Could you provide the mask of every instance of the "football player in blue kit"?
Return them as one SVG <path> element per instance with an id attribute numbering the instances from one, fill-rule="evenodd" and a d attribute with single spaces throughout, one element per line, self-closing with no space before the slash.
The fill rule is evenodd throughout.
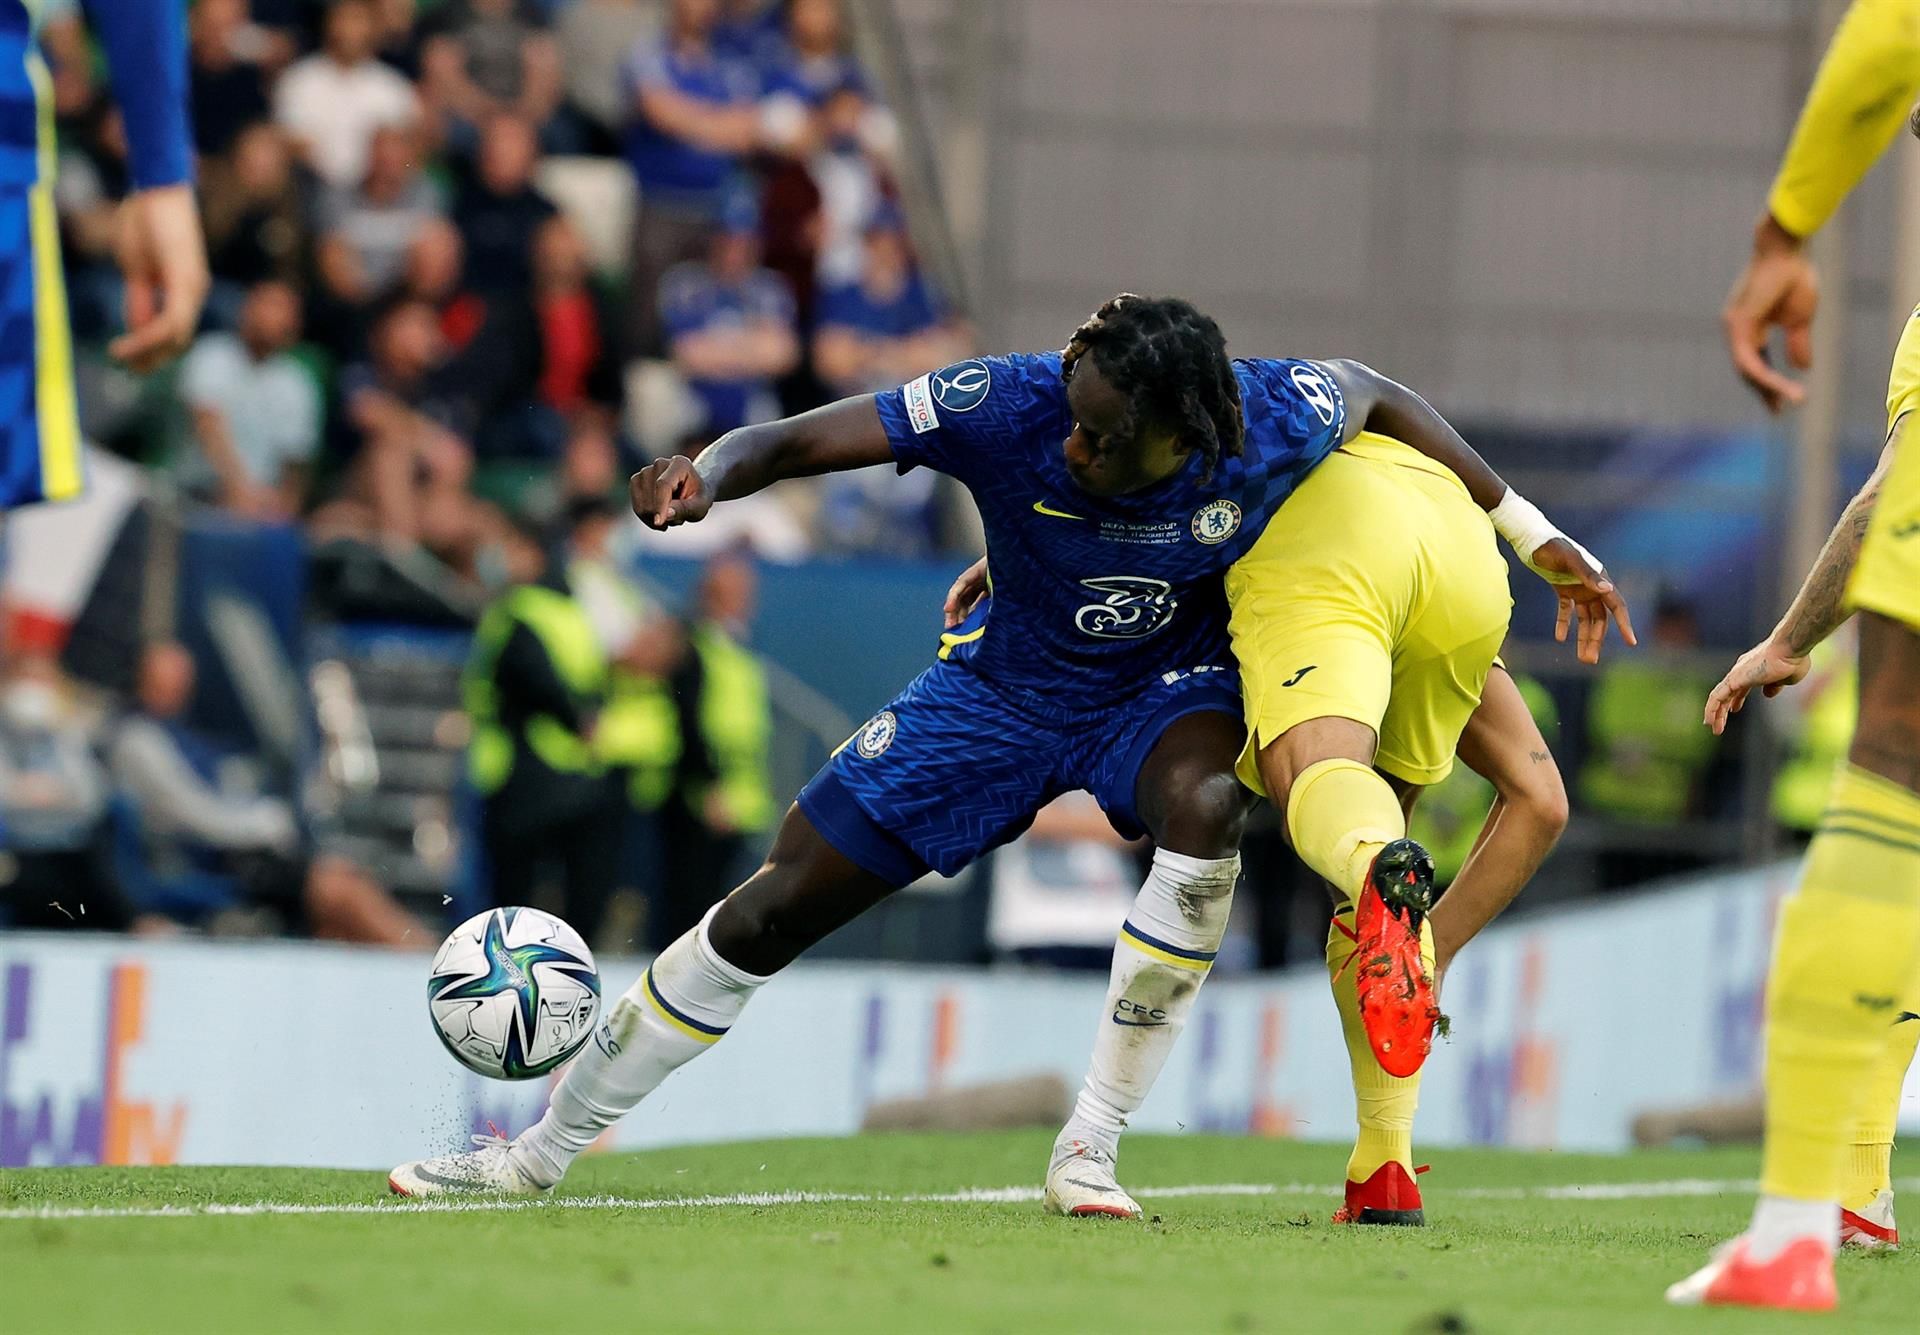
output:
<path id="1" fill-rule="evenodd" d="M 0 400 L 10 406 L 0 418 L 0 511 L 37 501 L 71 499 L 83 490 L 80 435 L 73 379 L 73 361 L 53 196 L 54 114 L 51 79 L 38 50 L 37 27 L 43 6 L 26 0 L 0 0 L 0 263 L 5 265 L 0 297 Z M 118 258 L 122 269 L 128 330 L 109 346 L 113 356 L 136 371 L 148 371 L 183 351 L 194 334 L 209 283 L 204 244 L 194 198 L 192 149 L 187 109 L 186 6 L 181 0 L 104 0 L 84 6 L 91 25 L 103 45 L 128 144 L 131 191 L 120 215 Z"/>
<path id="2" fill-rule="evenodd" d="M 1485 518 L 1507 487 L 1419 396 L 1355 363 L 1229 359 L 1218 325 L 1183 301 L 1121 295 L 1080 328 L 1064 353 L 970 359 L 888 391 L 728 434 L 698 458 L 659 459 L 632 479 L 634 511 L 655 529 L 701 520 L 712 506 L 790 478 L 883 464 L 934 467 L 966 485 L 985 519 L 992 593 L 942 636 L 936 662 L 846 742 L 788 810 L 763 867 L 655 960 L 556 1088 L 542 1122 L 511 1143 L 485 1137 L 478 1151 L 401 1165 L 389 1177 L 395 1192 L 541 1191 L 558 1181 L 572 1159 L 679 1066 L 724 1036 L 758 986 L 821 938 L 930 869 L 949 874 L 1024 831 L 1040 807 L 1067 790 L 1091 791 L 1121 834 L 1153 838 L 1152 870 L 1121 932 L 1091 1076 L 1049 1165 L 1047 1203 L 1060 1213 L 1138 1215 L 1113 1175 L 1117 1137 L 1162 1067 L 1224 936 L 1251 794 L 1235 772 L 1249 746 L 1222 574 L 1255 547 L 1270 518 L 1334 452 L 1362 444 L 1364 426 L 1393 435 L 1410 460 L 1432 456 L 1480 527 L 1496 574 L 1498 633 L 1506 629 L 1506 577 Z M 1548 528 L 1524 547 L 1536 569 L 1562 580 L 1563 620 L 1578 614 L 1584 652 L 1619 603 L 1604 575 L 1577 546 Z M 1361 871 L 1388 898 L 1400 883 L 1431 895 L 1431 861 L 1402 836 L 1374 841 Z M 1418 969 L 1424 899 L 1397 917 Z M 1488 669 L 1484 662 L 1447 747 L 1448 762 Z M 1289 777 L 1276 770 L 1265 786 L 1286 807 Z M 1296 756 L 1296 791 L 1316 774 Z M 1373 541 L 1356 531 L 1344 549 Z"/>

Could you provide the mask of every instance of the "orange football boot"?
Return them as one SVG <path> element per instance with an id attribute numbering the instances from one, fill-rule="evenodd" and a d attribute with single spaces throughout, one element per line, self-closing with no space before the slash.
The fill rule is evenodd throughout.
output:
<path id="1" fill-rule="evenodd" d="M 1412 839 L 1398 839 L 1386 845 L 1376 856 L 1355 911 L 1355 978 L 1360 1018 L 1377 1061 L 1391 1075 L 1404 1078 L 1417 1073 L 1431 1049 L 1435 1027 L 1440 1018 L 1432 980 L 1421 955 L 1421 926 L 1433 903 L 1434 863 L 1424 847 Z"/>
<path id="2" fill-rule="evenodd" d="M 1756 1262 L 1748 1256 L 1749 1241 L 1743 1236 L 1724 1245 L 1707 1265 L 1693 1275 L 1669 1287 L 1666 1300 L 1679 1305 L 1718 1305 L 1806 1311 L 1827 1311 L 1837 1306 L 1833 1254 L 1818 1238 L 1799 1238 L 1766 1262 Z"/>

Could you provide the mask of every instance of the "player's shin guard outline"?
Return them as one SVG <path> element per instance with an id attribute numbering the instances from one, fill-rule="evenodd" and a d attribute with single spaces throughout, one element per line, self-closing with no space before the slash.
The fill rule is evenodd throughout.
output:
<path id="1" fill-rule="evenodd" d="M 1105 1005 L 1088 1074 L 1065 1135 L 1090 1140 L 1112 1155 L 1130 1114 L 1136 1111 L 1153 1085 L 1185 1023 L 1225 935 L 1240 858 L 1200 859 L 1163 849 L 1155 853 L 1152 868 L 1117 938 Z"/>

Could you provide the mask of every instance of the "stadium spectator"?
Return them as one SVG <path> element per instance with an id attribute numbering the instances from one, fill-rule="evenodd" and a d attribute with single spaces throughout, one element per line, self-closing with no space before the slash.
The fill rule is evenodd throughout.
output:
<path id="1" fill-rule="evenodd" d="M 543 225 L 558 214 L 555 205 L 532 184 L 539 156 L 539 142 L 532 122 L 514 112 L 501 111 L 483 120 L 474 168 L 458 193 L 453 214 L 465 242 L 468 273 L 472 286 L 481 291 L 525 293 L 531 280 L 535 236 Z"/>
<path id="2" fill-rule="evenodd" d="M 290 51 L 274 35 L 250 22 L 248 0 L 198 0 L 191 12 L 189 24 L 190 104 L 196 150 L 204 157 L 224 154 L 243 129 L 271 115 L 267 87 L 269 70 L 283 64 Z"/>
<path id="3" fill-rule="evenodd" d="M 467 573 L 488 536 L 486 518 L 468 491 L 473 459 L 468 443 L 446 423 L 450 408 L 440 397 L 435 372 L 446 363 L 446 347 L 434 308 L 417 298 L 400 298 L 381 311 L 370 330 L 368 362 L 350 368 L 342 376 L 345 424 L 348 432 L 349 472 L 346 493 L 314 516 L 317 537 L 355 537 L 402 550 L 421 545 L 455 569 Z"/>
<path id="4" fill-rule="evenodd" d="M 720 0 L 670 0 L 666 30 L 657 38 L 637 42 L 628 61 L 629 116 L 625 155 L 640 185 L 641 201 L 635 224 L 629 277 L 633 351 L 652 356 L 663 346 L 657 303 L 661 277 L 672 265 L 699 256 L 727 201 L 736 177 L 761 140 L 756 75 L 749 65 L 716 52 L 712 38 L 720 16 Z"/>
<path id="5" fill-rule="evenodd" d="M 566 107 L 575 120 L 580 150 L 616 157 L 621 134 L 630 116 L 624 70 L 634 46 L 658 33 L 660 17 L 654 5 L 636 0 L 574 0 L 558 9 L 555 19 L 555 37 L 560 50 Z"/>
<path id="6" fill-rule="evenodd" d="M 418 82 L 421 72 L 422 54 L 425 38 L 416 22 L 416 0 L 374 0 L 375 18 L 374 50 L 377 58 L 411 82 Z"/>
<path id="7" fill-rule="evenodd" d="M 664 276 L 660 289 L 661 320 L 669 336 L 672 359 L 703 407 L 705 431 L 712 436 L 778 415 L 774 381 L 794 370 L 801 357 L 792 296 L 779 276 L 760 266 L 758 238 L 751 210 L 732 210 L 710 242 L 706 259 L 679 264 Z"/>
<path id="8" fill-rule="evenodd" d="M 308 370 L 289 353 L 299 339 L 302 315 L 299 293 L 285 283 L 269 280 L 250 288 L 235 333 L 214 332 L 201 336 L 184 362 L 181 385 L 199 447 L 198 466 L 186 470 L 191 484 L 232 512 L 260 520 L 283 521 L 300 514 L 312 460 L 320 442 L 322 409 L 319 391 Z"/>
<path id="9" fill-rule="evenodd" d="M 760 74 L 768 138 L 780 148 L 798 148 L 815 142 L 827 129 L 817 118 L 837 94 L 856 93 L 860 103 L 856 121 L 845 127 L 871 149 L 889 153 L 898 135 L 891 114 L 878 104 L 866 72 L 850 50 L 841 0 L 790 0 L 781 31 L 762 41 L 753 55 Z"/>
<path id="10" fill-rule="evenodd" d="M 1689 656 L 1701 646 L 1693 608 L 1670 594 L 1657 602 L 1651 636 L 1640 654 L 1617 656 L 1602 668 L 1587 706 L 1588 756 L 1580 771 L 1578 793 L 1586 809 L 1615 820 L 1644 827 L 1672 826 L 1699 814 L 1701 780 L 1715 757 L 1717 738 L 1700 724 L 1702 703 L 1715 683 L 1714 673 L 1702 670 Z M 1606 885 L 1621 885 L 1683 871 L 1700 864 L 1698 856 L 1630 849 L 1602 857 L 1601 876 Z"/>
<path id="11" fill-rule="evenodd" d="M 414 240 L 402 278 L 400 296 L 427 302 L 435 310 L 442 350 L 421 387 L 421 402 L 439 420 L 468 442 L 479 456 L 490 459 L 550 459 L 562 451 L 565 425 L 536 398 L 541 336 L 526 289 L 477 291 L 464 282 L 472 267 L 464 262 L 464 243 L 456 227 L 437 219 Z"/>
<path id="12" fill-rule="evenodd" d="M 468 777 L 482 800 L 481 836 L 490 873 L 493 903 L 525 903 L 541 889 L 543 875 L 557 871 L 565 917 L 590 944 L 596 939 L 618 872 L 624 806 L 616 777 L 606 771 L 590 742 L 606 700 L 608 664 L 591 615 L 571 589 L 565 552 L 546 553 L 537 535 L 515 528 L 503 542 L 515 583 L 487 608 L 479 623 L 463 680 L 466 705 L 473 722 Z"/>
<path id="13" fill-rule="evenodd" d="M 234 759 L 181 721 L 195 689 L 196 664 L 184 646 L 164 641 L 148 645 L 141 656 L 135 705 L 115 729 L 109 753 L 115 782 L 136 809 L 151 868 L 161 875 L 193 870 L 231 879 L 246 907 L 288 924 L 299 923 L 314 937 L 392 946 L 432 941 L 430 932 L 359 868 L 344 858 L 311 851 L 291 806 L 282 799 L 230 787 Z"/>
<path id="14" fill-rule="evenodd" d="M 782 161 L 770 175 L 767 187 L 766 245 L 770 264 L 789 279 L 803 311 L 812 313 L 814 287 L 838 287 L 858 282 L 862 270 L 864 233 L 875 214 L 889 207 L 890 158 L 864 140 L 861 129 L 872 109 L 863 90 L 855 84 L 830 92 L 812 120 L 812 127 L 798 157 Z"/>
<path id="15" fill-rule="evenodd" d="M 538 133 L 550 124 L 564 91 L 557 47 L 550 33 L 528 20 L 526 8 L 511 0 L 451 0 L 451 19 L 443 30 L 422 43 L 420 82 L 428 107 L 439 116 L 449 142 L 460 151 L 470 150 L 483 125 L 502 114 L 520 117 Z"/>
<path id="16" fill-rule="evenodd" d="M 330 298 L 349 310 L 361 309 L 398 281 L 410 248 L 428 223 L 444 214 L 437 190 L 420 172 L 414 130 L 392 125 L 376 128 L 369 141 L 364 178 L 352 188 L 326 191 L 319 208 L 317 266 L 322 285 Z"/>
<path id="17" fill-rule="evenodd" d="M 304 277 L 309 258 L 309 237 L 289 144 L 282 130 L 272 124 L 259 123 L 240 130 L 225 158 L 211 160 L 203 166 L 201 195 L 215 292 L 209 306 L 224 323 L 231 324 L 246 289 L 269 278 L 297 285 Z"/>
<path id="18" fill-rule="evenodd" d="M 73 707 L 66 684 L 52 656 L 33 654 L 15 658 L 0 679 L 0 825 L 6 836 L 0 851 L 0 904 L 15 927 L 91 926 L 118 931 L 130 925 L 133 919 L 107 873 L 103 837 L 108 795 L 107 779 L 93 755 L 86 726 Z"/>
<path id="19" fill-rule="evenodd" d="M 717 0 L 713 40 L 714 48 L 725 57 L 751 65 L 757 65 L 767 52 L 779 43 L 783 22 L 784 0 Z"/>
<path id="20" fill-rule="evenodd" d="M 591 410 L 611 419 L 619 410 L 621 362 L 615 344 L 616 324 L 590 280 L 589 256 L 583 238 L 568 219 L 556 216 L 542 225 L 535 237 L 533 255 L 534 308 L 541 341 L 539 397 L 550 409 L 571 421 Z"/>
<path id="21" fill-rule="evenodd" d="M 374 57 L 378 15 L 371 0 L 333 0 L 325 16 L 323 49 L 294 63 L 281 77 L 275 91 L 275 117 L 291 134 L 303 160 L 325 184 L 340 190 L 353 190 L 366 176 L 373 134 L 382 127 L 415 125 L 420 115 L 419 97 L 407 79 Z"/>
<path id="22" fill-rule="evenodd" d="M 962 324 L 950 318 L 913 261 L 902 217 L 890 205 L 878 211 L 866 229 L 863 268 L 856 282 L 823 290 L 818 300 L 813 348 L 815 370 L 837 397 L 893 386 L 967 355 L 968 333 Z"/>
<path id="23" fill-rule="evenodd" d="M 685 746 L 672 797 L 661 809 L 662 876 L 657 941 L 664 945 L 697 924 L 704 912 L 737 882 L 750 838 L 767 830 L 776 814 L 769 772 L 769 752 L 773 723 L 766 673 L 748 646 L 758 595 L 758 577 L 752 561 L 737 549 L 710 558 L 703 572 L 688 641 L 692 649 L 673 676 L 673 696 L 682 712 Z"/>
<path id="24" fill-rule="evenodd" d="M 1770 806 L 1776 823 L 1798 841 L 1810 840 L 1824 815 L 1836 768 L 1844 762 L 1858 719 L 1858 674 L 1855 628 L 1849 623 L 1813 649 L 1809 674 L 1794 691 L 1784 692 L 1764 717 L 1782 732 L 1785 754 L 1771 789 Z"/>

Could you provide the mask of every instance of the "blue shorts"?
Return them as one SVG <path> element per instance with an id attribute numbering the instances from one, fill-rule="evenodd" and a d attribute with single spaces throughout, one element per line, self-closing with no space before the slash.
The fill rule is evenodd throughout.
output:
<path id="1" fill-rule="evenodd" d="M 798 805 L 822 836 L 850 860 L 898 887 L 934 870 L 949 875 L 1026 830 L 1038 809 L 1065 791 L 1084 790 L 1094 795 L 1116 830 L 1130 839 L 1146 834 L 1134 804 L 1138 773 L 1158 740 L 1175 720 L 1204 710 L 1243 715 L 1238 674 L 1231 666 L 1211 665 L 1163 676 L 1103 709 L 1055 713 L 1016 700 L 960 663 L 942 662 L 926 671 L 843 745 L 799 795 Z"/>
<path id="2" fill-rule="evenodd" d="M 64 500 L 79 495 L 84 483 L 73 375 L 71 340 L 59 250 L 57 221 L 49 187 L 0 186 L 0 511 L 41 500 Z"/>

